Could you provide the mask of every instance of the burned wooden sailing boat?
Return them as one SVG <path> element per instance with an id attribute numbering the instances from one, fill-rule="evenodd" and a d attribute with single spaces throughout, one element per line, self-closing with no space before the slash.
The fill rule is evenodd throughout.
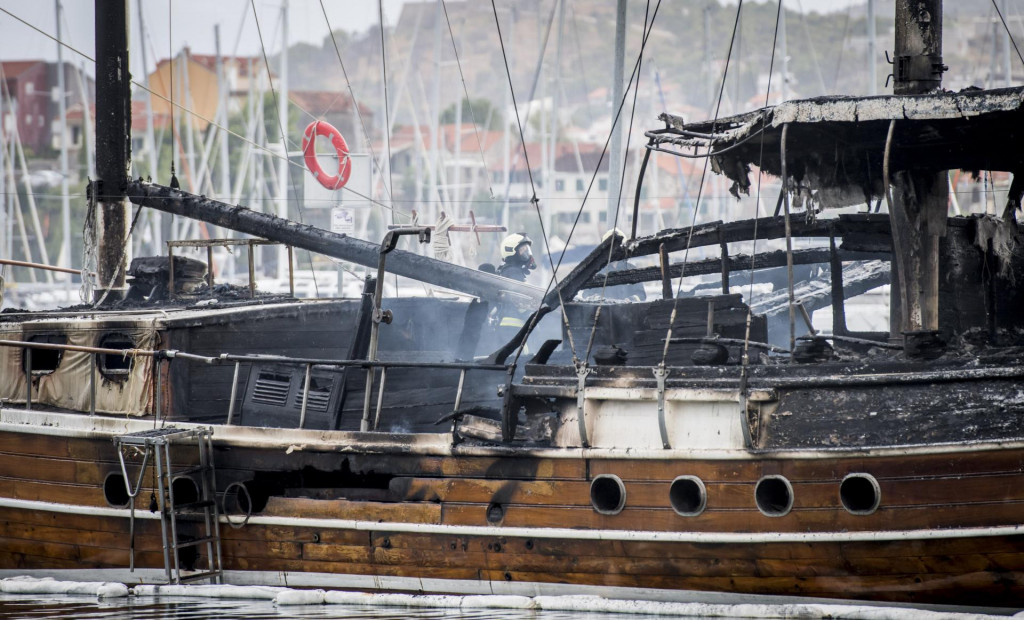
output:
<path id="1" fill-rule="evenodd" d="M 750 163 L 837 204 L 891 197 L 904 220 L 874 213 L 816 218 L 781 216 L 608 239 L 569 277 L 542 296 L 534 316 L 559 315 L 563 335 L 525 356 L 520 346 L 537 320 L 483 358 L 479 341 L 462 331 L 446 355 L 402 345 L 397 323 L 386 324 L 378 295 L 352 301 L 297 302 L 5 316 L 0 446 L 7 471 L 0 493 L 0 565 L 4 574 L 99 575 L 128 582 L 207 579 L 244 583 L 440 592 L 593 593 L 619 597 L 724 600 L 733 595 L 1019 608 L 1024 600 L 1022 349 L 1020 232 L 1011 217 L 937 218 L 924 201 L 936 188 L 914 176 L 952 168 L 1020 171 L 1019 154 L 1008 147 L 1024 126 L 1024 89 L 800 101 L 701 125 L 666 116 L 666 128 L 650 132 L 648 149 L 709 149 L 719 169 L 742 189 Z M 131 201 L 327 253 L 355 251 L 327 234 L 127 177 L 127 152 L 110 159 L 93 189 L 100 207 Z M 808 307 L 833 306 L 833 334 L 798 338 L 797 306 L 785 302 L 789 347 L 769 332 L 778 306 L 732 292 L 739 272 L 814 263 L 826 264 L 830 276 L 799 295 Z M 900 311 L 887 334 L 850 332 L 842 318 L 845 298 L 886 282 L 894 262 Z M 664 299 L 627 303 L 575 300 L 577 291 L 640 280 L 663 281 Z M 729 243 L 791 238 L 822 239 L 822 248 L 730 255 Z M 673 291 L 674 278 L 721 273 L 721 293 L 697 297 Z M 595 276 L 609 261 L 661 253 L 662 265 Z M 934 52 L 920 51 L 898 83 L 932 77 Z M 722 258 L 672 263 L 669 257 L 699 246 L 721 247 Z M 444 317 L 479 313 L 472 303 L 436 301 Z M 315 332 L 315 345 L 287 347 L 286 328 Z M 488 298 L 491 280 L 462 273 L 474 294 Z M 936 237 L 924 253 L 899 251 L 923 242 L 918 230 Z M 108 68 L 126 46 L 113 43 L 99 67 Z M 379 331 L 379 359 L 359 324 Z M 399 254 L 386 258 L 388 269 L 406 268 Z M 402 300 L 401 317 L 423 311 Z M 374 264 L 388 253 L 364 248 Z M 115 260 L 104 283 L 121 277 Z M 915 212 L 933 223 L 914 228 Z M 414 276 L 436 277 L 429 264 Z"/>

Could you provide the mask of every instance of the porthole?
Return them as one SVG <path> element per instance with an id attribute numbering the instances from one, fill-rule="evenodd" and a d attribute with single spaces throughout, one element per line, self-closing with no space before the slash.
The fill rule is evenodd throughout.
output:
<path id="1" fill-rule="evenodd" d="M 22 348 L 23 370 L 27 372 L 30 370 L 32 375 L 38 376 L 53 373 L 59 366 L 62 360 L 63 350 L 58 349 L 28 348 Z M 28 342 L 67 345 L 67 339 L 66 335 L 50 334 L 34 335 L 28 338 Z"/>
<path id="2" fill-rule="evenodd" d="M 125 483 L 124 476 L 118 472 L 111 472 L 105 477 L 103 485 L 103 492 L 105 501 L 112 507 L 124 507 L 128 506 L 130 499 Z"/>
<path id="3" fill-rule="evenodd" d="M 108 378 L 118 380 L 126 378 L 133 368 L 134 356 L 117 353 L 106 353 L 98 355 L 98 366 L 101 373 Z M 125 334 L 111 333 L 102 337 L 99 344 L 100 348 L 121 350 L 136 348 L 133 340 Z"/>
<path id="4" fill-rule="evenodd" d="M 705 486 L 701 480 L 694 476 L 678 476 L 670 485 L 669 496 L 670 502 L 676 513 L 682 516 L 695 516 L 701 514 L 706 507 L 707 495 Z"/>
<path id="5" fill-rule="evenodd" d="M 178 506 L 195 503 L 199 501 L 199 489 L 196 481 L 189 477 L 185 476 L 181 476 L 173 479 L 171 486 L 175 505 Z"/>
<path id="6" fill-rule="evenodd" d="M 498 503 L 492 503 L 487 507 L 486 514 L 486 520 L 492 524 L 499 524 L 503 521 L 504 515 L 504 507 Z"/>
<path id="7" fill-rule="evenodd" d="M 626 490 L 622 481 L 617 475 L 603 474 L 593 478 L 590 489 L 590 495 L 593 508 L 599 513 L 609 515 L 618 514 L 624 507 L 626 500 Z"/>
<path id="8" fill-rule="evenodd" d="M 880 504 L 881 494 L 880 487 L 876 479 L 872 475 L 861 473 L 851 473 L 844 478 L 840 486 L 839 494 L 843 506 L 851 513 L 857 515 L 868 515 L 874 513 Z"/>
<path id="9" fill-rule="evenodd" d="M 789 513 L 793 505 L 793 490 L 791 484 L 786 478 L 776 475 L 768 475 L 759 480 L 755 489 L 755 498 L 758 509 L 766 516 L 775 517 L 783 516 Z"/>

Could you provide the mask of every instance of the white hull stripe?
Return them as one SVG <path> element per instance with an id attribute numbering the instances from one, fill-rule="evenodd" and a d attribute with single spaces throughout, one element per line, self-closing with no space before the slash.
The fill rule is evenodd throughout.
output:
<path id="1" fill-rule="evenodd" d="M 776 532 L 754 533 L 698 532 L 674 532 L 631 530 L 506 527 L 432 524 L 341 519 L 258 516 L 249 517 L 248 525 L 303 527 L 326 529 L 462 536 L 483 536 L 610 541 L 668 542 L 720 544 L 839 542 L 886 542 L 908 540 L 929 540 L 1024 535 L 1024 524 L 988 527 L 845 532 Z M 129 518 L 131 512 L 127 509 L 80 506 L 0 497 L 0 507 L 98 517 Z M 159 519 L 159 514 L 137 509 L 134 514 L 137 519 Z M 239 523 L 242 517 L 231 517 L 230 522 Z M 228 523 L 229 517 L 222 515 L 221 522 Z"/>

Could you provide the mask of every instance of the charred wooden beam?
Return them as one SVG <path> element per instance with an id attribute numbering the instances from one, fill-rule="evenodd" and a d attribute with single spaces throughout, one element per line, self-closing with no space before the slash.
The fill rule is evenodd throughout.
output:
<path id="1" fill-rule="evenodd" d="M 737 255 L 729 258 L 727 262 L 729 271 L 754 270 L 786 266 L 786 254 L 783 250 L 756 254 L 752 261 L 749 255 Z M 662 280 L 661 266 L 656 266 L 618 271 L 608 274 L 607 286 Z M 694 276 L 706 275 L 723 272 L 722 259 L 716 258 L 686 263 L 677 263 L 669 266 L 669 277 Z M 794 265 L 829 263 L 831 259 L 830 249 L 807 249 L 793 251 Z M 836 250 L 836 255 L 840 261 L 850 261 L 887 259 L 892 255 L 884 252 L 867 252 Z M 599 288 L 605 284 L 604 275 L 590 279 L 581 288 L 588 289 Z"/>
<path id="2" fill-rule="evenodd" d="M 380 245 L 249 209 L 194 195 L 167 187 L 140 181 L 129 181 L 128 186 L 128 197 L 133 203 L 169 213 L 199 220 L 235 231 L 260 237 L 372 268 L 378 266 Z M 394 250 L 388 257 L 386 270 L 391 273 L 433 285 L 493 300 L 498 298 L 503 291 L 508 291 L 537 303 L 541 301 L 543 293 L 538 287 L 485 272 L 460 266 L 401 250 Z"/>
<path id="3" fill-rule="evenodd" d="M 669 252 L 692 248 L 742 241 L 759 240 L 785 238 L 784 222 L 772 217 L 726 223 L 713 222 L 688 228 L 670 230 L 648 237 L 638 239 L 628 250 L 628 257 L 656 254 L 663 243 Z M 887 246 L 890 233 L 888 216 L 873 214 L 842 215 L 837 219 L 822 219 L 809 222 L 802 218 L 792 222 L 792 235 L 796 237 L 830 237 L 833 229 L 838 236 L 855 235 L 861 237 L 876 237 Z"/>

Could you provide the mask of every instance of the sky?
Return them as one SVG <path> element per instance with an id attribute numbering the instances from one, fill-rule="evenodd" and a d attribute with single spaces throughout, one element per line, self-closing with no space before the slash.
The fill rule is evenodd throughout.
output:
<path id="1" fill-rule="evenodd" d="M 169 57 L 169 42 L 176 53 L 186 43 L 194 53 L 211 54 L 215 53 L 214 24 L 220 25 L 221 48 L 224 55 L 261 55 L 260 38 L 253 15 L 253 4 L 268 54 L 275 54 L 281 49 L 281 0 L 141 0 L 147 34 L 145 42 L 150 71 L 158 59 Z M 57 44 L 4 12 L 9 12 L 52 36 L 56 34 L 56 0 L 0 0 L 0 60 L 36 59 L 57 60 Z M 63 0 L 64 14 L 61 37 L 68 45 L 90 56 L 94 56 L 94 3 L 90 0 Z M 328 33 L 320 0 L 289 0 L 289 44 L 304 41 L 319 45 Z M 349 31 L 362 31 L 378 21 L 378 2 L 374 0 L 322 0 L 331 28 Z M 140 0 L 129 0 L 132 19 L 131 37 L 133 73 L 138 75 L 140 66 L 138 13 Z M 391 26 L 397 21 L 404 0 L 384 0 L 384 19 Z M 83 57 L 65 48 L 65 60 L 80 65 Z M 87 71 L 91 73 L 91 63 L 87 63 Z"/>
<path id="2" fill-rule="evenodd" d="M 189 45 L 193 53 L 215 54 L 214 25 L 219 23 L 222 54 L 247 56 L 261 54 L 260 37 L 253 15 L 254 6 L 267 53 L 275 55 L 281 48 L 281 8 L 284 0 L 129 0 L 132 17 L 132 72 L 140 75 L 141 59 L 137 46 L 139 41 L 138 10 L 141 2 L 147 33 L 145 42 L 150 71 L 158 59 L 169 57 L 169 45 L 176 52 L 184 45 Z M 56 0 L 0 0 L 0 60 L 42 59 L 57 60 L 56 43 L 5 13 L 10 13 L 51 35 L 56 35 Z M 289 4 L 289 44 L 303 41 L 319 45 L 329 31 L 323 16 L 325 9 L 331 28 L 361 32 L 378 21 L 378 0 L 322 0 L 287 0 Z M 63 21 L 61 37 L 68 45 L 90 56 L 94 54 L 93 30 L 94 24 L 92 0 L 63 0 L 65 17 Z M 837 10 L 864 0 L 785 0 L 790 10 Z M 389 25 L 396 23 L 405 0 L 383 0 L 384 20 Z M 65 60 L 81 66 L 83 58 L 78 54 L 65 50 Z M 86 71 L 92 73 L 91 63 L 86 62 Z"/>

